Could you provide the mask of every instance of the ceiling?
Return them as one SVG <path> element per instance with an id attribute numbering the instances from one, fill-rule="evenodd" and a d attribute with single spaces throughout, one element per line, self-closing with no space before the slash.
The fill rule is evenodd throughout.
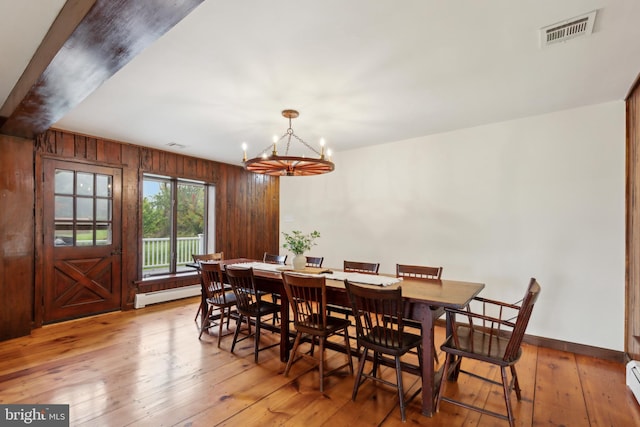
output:
<path id="1" fill-rule="evenodd" d="M 271 145 L 273 135 L 281 136 L 289 126 L 280 111 L 292 107 L 301 113 L 291 124 L 296 134 L 314 146 L 322 136 L 336 155 L 346 150 L 599 103 L 624 99 L 640 71 L 640 1 L 634 0 L 488 0 L 426 0 L 272 1 L 248 0 L 237 2 L 206 0 L 146 48 L 52 124 L 57 128 L 239 165 L 244 141 L 251 157 Z M 63 0 L 0 0 L 0 44 L 3 58 L 0 64 L 0 105 L 6 100 L 62 6 Z M 539 28 L 592 11 L 598 10 L 593 34 L 541 49 Z M 170 143 L 182 144 L 185 148 L 169 147 Z"/>

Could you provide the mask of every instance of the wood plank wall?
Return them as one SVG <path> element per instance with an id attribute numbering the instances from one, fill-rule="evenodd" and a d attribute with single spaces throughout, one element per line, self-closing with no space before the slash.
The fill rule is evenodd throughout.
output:
<path id="1" fill-rule="evenodd" d="M 140 259 L 141 220 L 138 209 L 141 198 L 141 179 L 144 172 L 204 181 L 216 186 L 216 251 L 224 251 L 226 258 L 239 257 L 261 258 L 264 251 L 279 252 L 279 178 L 250 174 L 240 167 L 110 140 L 52 129 L 37 137 L 35 141 L 0 135 L 0 148 L 2 152 L 0 178 L 1 203 L 3 207 L 0 211 L 0 243 L 3 249 L 0 261 L 0 288 L 5 296 L 9 293 L 13 298 L 3 298 L 0 303 L 2 310 L 0 340 L 21 336 L 29 333 L 32 327 L 42 325 L 33 302 L 41 300 L 43 267 L 36 265 L 41 248 L 35 236 L 42 227 L 42 212 L 41 185 L 33 176 L 41 176 L 43 158 L 52 158 L 98 165 L 123 168 L 123 222 L 122 309 L 133 308 L 136 289 L 134 281 L 139 280 Z M 15 244 L 15 233 L 17 229 L 25 230 L 19 246 Z M 5 209 L 6 203 L 11 203 L 11 210 Z M 164 282 L 162 288 L 173 286 Z"/>
<path id="2" fill-rule="evenodd" d="M 33 281 L 34 241 L 34 189 L 33 166 L 33 141 L 4 135 L 0 135 L 0 296 L 0 341 L 29 334 L 33 315 Z"/>
<path id="3" fill-rule="evenodd" d="M 640 77 L 636 82 L 626 101 L 626 128 L 627 132 L 626 143 L 626 233 L 626 305 L 625 328 L 625 351 L 633 360 L 640 360 Z"/>

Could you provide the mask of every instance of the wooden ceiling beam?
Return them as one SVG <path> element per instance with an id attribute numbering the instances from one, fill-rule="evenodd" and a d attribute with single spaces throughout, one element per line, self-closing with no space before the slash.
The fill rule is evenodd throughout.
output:
<path id="1" fill-rule="evenodd" d="M 186 16 L 204 0 L 69 0 L 63 7 L 19 80 L 0 110 L 0 133 L 27 138 L 33 138 L 46 130 L 82 101 L 145 48 L 155 41 Z"/>

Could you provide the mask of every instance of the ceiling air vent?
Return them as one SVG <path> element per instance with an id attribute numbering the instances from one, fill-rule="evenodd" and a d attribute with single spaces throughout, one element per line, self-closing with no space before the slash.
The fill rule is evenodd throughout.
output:
<path id="1" fill-rule="evenodd" d="M 591 12 L 574 18 L 541 28 L 540 32 L 541 40 L 541 47 L 545 47 L 557 43 L 566 41 L 570 39 L 591 34 L 597 11 L 595 10 Z"/>
<path id="2" fill-rule="evenodd" d="M 186 146 L 185 145 L 174 142 L 170 142 L 166 144 L 167 146 L 175 148 L 182 149 L 186 148 Z"/>

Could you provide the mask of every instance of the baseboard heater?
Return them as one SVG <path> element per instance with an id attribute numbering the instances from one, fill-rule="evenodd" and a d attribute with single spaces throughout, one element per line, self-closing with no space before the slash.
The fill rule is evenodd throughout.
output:
<path id="1" fill-rule="evenodd" d="M 628 362 L 626 366 L 626 385 L 630 388 L 639 404 L 640 404 L 640 361 L 633 360 Z"/>
<path id="2" fill-rule="evenodd" d="M 195 296 L 201 294 L 201 285 L 192 285 L 190 286 L 186 286 L 159 291 L 136 294 L 134 306 L 136 309 L 145 307 L 147 305 L 179 299 Z"/>

